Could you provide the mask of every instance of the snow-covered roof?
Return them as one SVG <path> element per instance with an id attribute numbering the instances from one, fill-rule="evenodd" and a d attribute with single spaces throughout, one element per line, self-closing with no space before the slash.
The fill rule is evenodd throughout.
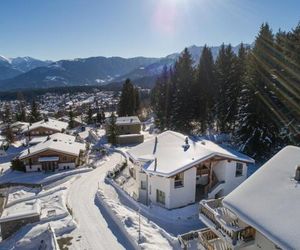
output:
<path id="1" fill-rule="evenodd" d="M 177 132 L 169 131 L 165 131 L 156 137 L 146 141 L 131 149 L 126 153 L 136 161 L 145 162 L 144 166 L 144 170 L 151 173 L 168 177 L 185 170 L 197 164 L 213 157 L 222 157 L 242 162 L 253 163 L 253 159 L 236 151 L 225 148 L 207 140 L 198 141 L 188 138 L 188 144 L 186 144 L 186 136 Z M 157 165 L 155 170 L 155 158 Z"/>
<path id="2" fill-rule="evenodd" d="M 68 125 L 68 123 L 54 119 L 48 118 L 50 119 L 43 120 L 33 123 L 28 127 L 23 129 L 23 133 L 24 132 L 30 131 L 37 128 L 45 128 L 55 130 L 59 132 L 61 132 L 64 128 L 64 130 L 67 129 Z"/>
<path id="3" fill-rule="evenodd" d="M 60 133 L 55 133 L 57 134 L 50 135 L 48 139 L 29 148 L 29 150 L 27 149 L 21 152 L 19 158 L 22 159 L 36 154 L 47 150 L 51 150 L 71 155 L 79 156 L 80 150 L 85 150 L 85 145 L 86 144 L 82 143 L 75 142 L 75 137 L 73 136 Z"/>
<path id="4" fill-rule="evenodd" d="M 14 205 L 8 207 L 3 210 L 0 220 L 0 223 L 10 221 L 36 216 L 40 215 L 40 207 L 39 200 L 33 200 L 25 202 L 18 203 Z"/>
<path id="5" fill-rule="evenodd" d="M 129 116 L 125 117 L 117 117 L 116 122 L 117 125 L 126 125 L 137 124 L 141 124 L 141 123 L 138 117 L 136 116 Z"/>
<path id="6" fill-rule="evenodd" d="M 141 124 L 141 123 L 138 117 L 136 116 L 127 116 L 125 117 L 116 117 L 116 124 L 119 125 L 128 125 Z M 107 123 L 109 123 L 111 119 L 110 118 L 109 116 L 106 120 Z"/>
<path id="7" fill-rule="evenodd" d="M 299 231 L 300 211 L 300 182 L 297 182 L 294 178 L 296 170 L 296 166 L 300 164 L 300 148 L 293 146 L 287 146 L 274 156 L 250 177 L 237 188 L 222 200 L 224 205 L 240 217 L 243 221 L 256 229 L 277 245 L 284 249 L 299 249 L 300 243 Z"/>

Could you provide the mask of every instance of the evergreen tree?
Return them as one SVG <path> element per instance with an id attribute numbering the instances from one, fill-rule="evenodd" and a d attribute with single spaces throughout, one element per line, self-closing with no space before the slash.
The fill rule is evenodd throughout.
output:
<path id="1" fill-rule="evenodd" d="M 105 123 L 106 116 L 105 115 L 104 109 L 102 107 L 101 114 L 101 124 Z"/>
<path id="2" fill-rule="evenodd" d="M 212 57 L 211 49 L 205 45 L 202 52 L 198 66 L 196 70 L 195 99 L 195 104 L 196 104 L 194 112 L 197 119 L 200 123 L 200 131 L 204 134 L 208 126 L 212 126 L 213 120 L 213 110 L 215 102 L 216 94 L 213 56 Z"/>
<path id="3" fill-rule="evenodd" d="M 217 127 L 219 131 L 223 133 L 227 133 L 231 132 L 235 123 L 236 116 L 237 112 L 237 106 L 238 92 L 239 86 L 237 74 L 237 59 L 232 49 L 231 45 L 226 46 L 222 43 L 218 56 L 216 60 L 216 88 L 217 90 L 216 105 Z"/>
<path id="4" fill-rule="evenodd" d="M 115 112 L 112 112 L 109 123 L 108 136 L 108 143 L 109 141 L 112 145 L 116 145 L 117 141 L 117 137 L 118 133 L 116 123 L 116 117 L 114 113 Z"/>
<path id="5" fill-rule="evenodd" d="M 194 71 L 192 58 L 187 48 L 186 48 L 176 62 L 174 67 L 174 71 L 172 77 L 173 84 L 175 85 L 175 91 L 172 96 L 173 100 L 171 115 L 171 122 L 173 129 L 183 132 L 190 132 L 192 125 L 194 105 L 195 105 L 193 91 L 195 82 L 194 79 Z"/>
<path id="6" fill-rule="evenodd" d="M 75 127 L 75 123 L 74 118 L 75 118 L 74 113 L 72 109 L 73 108 L 70 108 L 69 115 L 69 124 L 68 124 L 70 129 L 73 129 Z"/>
<path id="7" fill-rule="evenodd" d="M 156 122 L 158 127 L 163 130 L 167 127 L 168 110 L 169 94 L 168 96 L 170 81 L 169 76 L 169 72 L 167 66 L 164 66 L 163 70 L 161 74 L 157 79 L 154 87 L 151 94 L 151 103 L 155 113 L 157 117 L 157 121 Z"/>
<path id="8" fill-rule="evenodd" d="M 40 114 L 38 105 L 34 99 L 32 102 L 31 109 L 30 118 L 30 122 L 33 123 L 39 121 L 41 118 L 41 114 Z"/>
<path id="9" fill-rule="evenodd" d="M 87 124 L 92 124 L 93 122 L 93 112 L 91 106 L 89 106 L 87 114 Z"/>
<path id="10" fill-rule="evenodd" d="M 4 133 L 6 141 L 10 144 L 14 142 L 15 141 L 15 137 L 10 125 L 11 124 L 7 124 L 5 128 Z"/>
<path id="11" fill-rule="evenodd" d="M 16 120 L 19 121 L 25 122 L 27 121 L 26 112 L 26 108 L 25 110 L 26 104 L 23 94 L 20 92 L 17 93 L 17 98 L 19 103 L 18 104 L 18 111 L 16 115 Z"/>
<path id="12" fill-rule="evenodd" d="M 139 109 L 139 105 L 140 105 L 138 89 L 134 87 L 135 86 L 131 83 L 130 79 L 127 79 L 124 84 L 122 90 L 119 103 L 118 106 L 118 115 L 121 116 L 130 116 L 137 115 L 137 113 Z"/>
<path id="13" fill-rule="evenodd" d="M 277 101 L 273 89 L 274 83 L 273 85 L 272 71 L 274 66 L 273 57 L 273 35 L 268 24 L 263 24 L 260 31 L 251 54 L 249 56 L 246 80 L 243 87 L 238 118 L 239 120 L 239 127 L 237 130 L 237 140 L 240 145 L 242 150 L 256 158 L 258 160 L 268 157 L 272 154 L 280 142 L 278 121 L 274 114 L 275 112 L 274 105 Z"/>
<path id="14" fill-rule="evenodd" d="M 97 114 L 96 115 L 96 119 L 98 124 L 102 124 L 102 113 L 98 110 Z"/>

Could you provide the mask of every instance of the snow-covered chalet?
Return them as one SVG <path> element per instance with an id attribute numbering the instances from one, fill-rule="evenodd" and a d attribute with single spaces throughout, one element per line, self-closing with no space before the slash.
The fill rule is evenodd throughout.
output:
<path id="1" fill-rule="evenodd" d="M 208 140 L 197 140 L 176 132 L 170 131 L 165 131 L 157 136 L 138 145 L 128 151 L 130 180 L 123 184 L 123 189 L 138 201 L 147 205 L 152 204 L 157 204 L 168 209 L 182 207 L 196 202 L 204 198 L 217 198 L 228 194 L 239 185 L 247 178 L 247 164 L 255 163 L 253 159 L 236 151 L 218 145 Z"/>

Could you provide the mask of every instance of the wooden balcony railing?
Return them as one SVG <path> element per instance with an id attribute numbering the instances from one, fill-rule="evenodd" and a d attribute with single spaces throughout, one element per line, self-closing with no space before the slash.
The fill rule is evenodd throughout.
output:
<path id="1" fill-rule="evenodd" d="M 221 199 L 217 199 L 208 201 L 201 201 L 200 204 L 199 211 L 200 209 L 200 214 L 204 215 L 207 218 L 214 224 L 216 229 L 221 231 L 224 235 L 224 232 L 232 241 L 232 245 L 236 245 L 238 241 L 247 242 L 253 240 L 254 240 L 255 234 L 255 229 L 249 226 L 245 227 L 246 228 L 229 229 L 228 226 L 220 222 L 221 221 L 216 218 L 216 215 L 214 209 L 215 209 L 222 206 L 222 197 Z"/>

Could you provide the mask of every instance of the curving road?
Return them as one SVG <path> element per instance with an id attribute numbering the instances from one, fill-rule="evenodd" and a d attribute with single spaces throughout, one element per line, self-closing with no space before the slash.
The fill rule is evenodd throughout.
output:
<path id="1" fill-rule="evenodd" d="M 115 250 L 127 248 L 127 243 L 125 238 L 112 223 L 107 223 L 108 218 L 104 213 L 102 214 L 100 209 L 95 203 L 95 196 L 98 186 L 98 182 L 103 181 L 107 171 L 121 161 L 122 157 L 119 153 L 115 153 L 110 156 L 110 160 L 104 163 L 104 164 L 93 171 L 84 174 L 73 182 L 69 190 L 68 199 L 68 204 L 72 209 L 73 215 L 79 226 L 78 227 L 73 235 L 75 242 L 73 242 L 71 248 L 75 249 L 98 250 L 114 249 Z"/>

